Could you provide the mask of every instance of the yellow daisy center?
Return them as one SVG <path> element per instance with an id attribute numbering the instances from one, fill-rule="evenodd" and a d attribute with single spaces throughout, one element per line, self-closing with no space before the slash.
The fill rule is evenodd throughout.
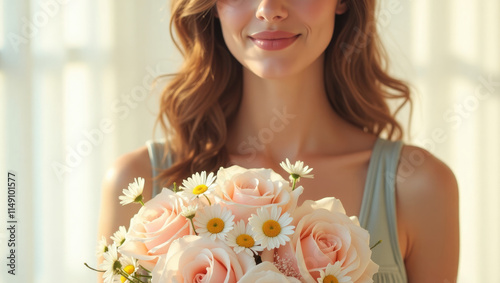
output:
<path id="1" fill-rule="evenodd" d="M 326 276 L 323 280 L 323 283 L 337 283 L 339 282 L 337 278 L 336 277 L 332 275 L 330 275 Z"/>
<path id="2" fill-rule="evenodd" d="M 249 235 L 247 234 L 240 234 L 236 239 L 236 241 L 237 245 L 242 247 L 249 248 L 253 247 L 255 243 L 254 239 Z"/>
<path id="3" fill-rule="evenodd" d="M 126 273 L 130 275 L 131 274 L 135 271 L 135 267 L 132 265 L 127 265 L 127 266 L 122 269 L 126 272 Z M 128 279 L 123 276 L 122 275 L 120 279 L 122 283 L 126 281 Z"/>
<path id="4" fill-rule="evenodd" d="M 210 233 L 215 234 L 222 232 L 225 226 L 224 222 L 222 219 L 218 218 L 213 218 L 209 220 L 207 224 L 207 229 Z"/>
<path id="5" fill-rule="evenodd" d="M 208 190 L 208 187 L 206 185 L 202 184 L 201 184 L 197 186 L 192 190 L 193 195 L 194 194 L 197 195 L 202 194 Z"/>
<path id="6" fill-rule="evenodd" d="M 264 234 L 268 237 L 275 237 L 279 235 L 281 231 L 281 227 L 279 223 L 277 221 L 273 220 L 268 220 L 263 224 L 262 229 Z"/>

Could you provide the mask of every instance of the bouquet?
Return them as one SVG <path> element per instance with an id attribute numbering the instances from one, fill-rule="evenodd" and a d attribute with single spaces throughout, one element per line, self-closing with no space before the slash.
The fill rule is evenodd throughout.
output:
<path id="1" fill-rule="evenodd" d="M 219 169 L 216 175 L 203 172 L 194 174 L 178 188 L 174 182 L 174 190 L 166 189 L 145 204 L 142 197 L 144 179 L 139 178 L 126 189 L 120 198 L 123 205 L 136 202 L 143 206 L 131 220 L 129 229 L 122 227 L 110 238 L 115 242 L 109 246 L 104 238 L 100 242 L 97 253 L 105 258 L 100 266 L 105 282 L 196 282 L 277 282 L 372 282 L 373 275 L 378 271 L 378 267 L 371 259 L 371 251 L 368 232 L 360 227 L 357 217 L 348 217 L 340 201 L 332 197 L 314 201 L 306 201 L 297 207 L 298 200 L 304 189 L 297 185 L 301 178 L 312 178 L 311 169 L 299 161 L 292 165 L 288 159 L 280 164 L 290 175 L 290 183 L 270 169 L 247 169 L 237 166 Z"/>

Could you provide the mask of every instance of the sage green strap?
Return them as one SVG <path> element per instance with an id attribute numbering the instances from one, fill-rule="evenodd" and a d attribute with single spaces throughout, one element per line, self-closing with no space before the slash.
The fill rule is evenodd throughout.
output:
<path id="1" fill-rule="evenodd" d="M 170 153 L 171 152 L 167 152 L 166 157 L 164 153 L 165 151 L 165 141 L 154 141 L 150 140 L 146 142 L 152 167 L 153 186 L 152 193 L 153 197 L 160 193 L 162 189 L 162 187 L 156 177 L 158 176 L 160 172 L 168 168 L 172 165 L 172 157 Z"/>
<path id="2" fill-rule="evenodd" d="M 402 141 L 393 142 L 379 138 L 376 142 L 373 149 L 368 171 L 362 205 L 359 218 L 361 226 L 370 231 L 370 246 L 382 239 L 382 243 L 372 250 L 372 258 L 379 266 L 379 273 L 377 282 L 407 282 L 406 272 L 403 259 L 400 251 L 398 237 L 396 214 L 396 200 L 395 193 L 396 177 L 402 146 Z"/>

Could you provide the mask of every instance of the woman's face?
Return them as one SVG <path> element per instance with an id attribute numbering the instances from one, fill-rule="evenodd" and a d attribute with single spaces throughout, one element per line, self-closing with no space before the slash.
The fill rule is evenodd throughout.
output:
<path id="1" fill-rule="evenodd" d="M 243 66 L 258 76 L 264 78 L 284 78 L 304 71 L 314 63 L 321 63 L 322 56 L 332 37 L 334 29 L 335 15 L 345 12 L 347 6 L 339 0 L 218 0 L 216 5 L 218 17 L 220 19 L 224 40 L 231 53 Z"/>

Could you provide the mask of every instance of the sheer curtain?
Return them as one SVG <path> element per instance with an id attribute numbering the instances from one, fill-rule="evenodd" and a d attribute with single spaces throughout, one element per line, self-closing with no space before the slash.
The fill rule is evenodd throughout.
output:
<path id="1" fill-rule="evenodd" d="M 459 185 L 460 201 L 461 247 L 459 278 L 458 282 L 496 282 L 500 277 L 500 243 L 497 239 L 500 235 L 500 210 L 498 204 L 500 197 L 500 176 L 497 172 L 500 168 L 500 74 L 500 23 L 500 2 L 492 0 L 469 1 L 465 0 L 441 1 L 420 0 L 416 1 L 403 1 L 389 0 L 384 2 L 381 12 L 386 20 L 380 24 L 394 66 L 394 72 L 410 81 L 416 89 L 414 114 L 410 141 L 427 149 L 449 165 L 456 175 Z M 408 161 L 414 168 L 420 160 Z"/>
<path id="2" fill-rule="evenodd" d="M 179 65 L 180 59 L 170 40 L 168 32 L 168 0 L 135 1 L 61 0 L 0 0 L 0 168 L 4 177 L 10 170 L 16 174 L 16 254 L 15 276 L 8 274 L 9 267 L 2 265 L 0 278 L 2 282 L 93 282 L 97 276 L 83 266 L 84 261 L 94 266 L 100 187 L 105 171 L 118 156 L 143 145 L 146 140 L 153 137 L 152 130 L 157 108 L 157 102 L 163 81 L 152 87 L 153 78 L 163 73 L 173 72 Z M 465 1 L 389 0 L 382 2 L 378 24 L 391 57 L 395 74 L 411 82 L 415 88 L 415 107 L 410 142 L 425 147 L 444 161 L 454 170 L 460 184 L 462 245 L 459 282 L 491 282 L 500 277 L 497 266 L 500 262 L 500 211 L 498 207 L 500 180 L 498 172 L 500 165 L 500 106 L 500 21 L 497 16 L 500 12 L 500 2 L 492 0 Z M 7 223 L 7 178 L 3 177 L 0 219 L 5 227 Z M 6 243 L 11 237 L 10 230 L 2 228 L 0 232 L 1 254 L 4 259 L 10 254 Z"/>
<path id="3" fill-rule="evenodd" d="M 83 266 L 84 261 L 94 266 L 101 184 L 106 170 L 118 156 L 143 145 L 146 140 L 151 139 L 160 87 L 153 87 L 153 78 L 174 71 L 179 63 L 179 58 L 170 41 L 168 30 L 168 2 L 163 0 L 135 1 L 65 0 L 21 1 L 1 0 L 0 5 L 0 81 L 1 141 L 0 162 L 3 176 L 10 170 L 15 171 L 18 179 L 16 197 L 16 276 L 10 275 L 2 262 L 0 282 L 95 282 L 96 274 Z M 7 256 L 6 229 L 2 229 L 1 253 L 4 262 Z M 6 202 L 2 196 L 2 228 L 6 224 Z M 3 186 L 2 195 L 6 195 L 7 178 L 3 177 Z"/>
<path id="4" fill-rule="evenodd" d="M 469 1 L 465 0 L 441 1 L 420 0 L 416 1 L 383 1 L 388 20 L 384 34 L 394 65 L 394 72 L 412 82 L 416 89 L 416 105 L 412 126 L 412 143 L 422 146 L 447 163 L 455 173 L 459 184 L 460 194 L 461 248 L 459 278 L 458 282 L 493 282 L 500 278 L 500 272 L 497 266 L 500 262 L 500 245 L 497 239 L 500 235 L 500 211 L 498 207 L 500 182 L 498 171 L 500 167 L 500 53 L 500 18 L 500 2 L 492 0 Z M 409 163 L 418 166 L 417 160 Z"/>

